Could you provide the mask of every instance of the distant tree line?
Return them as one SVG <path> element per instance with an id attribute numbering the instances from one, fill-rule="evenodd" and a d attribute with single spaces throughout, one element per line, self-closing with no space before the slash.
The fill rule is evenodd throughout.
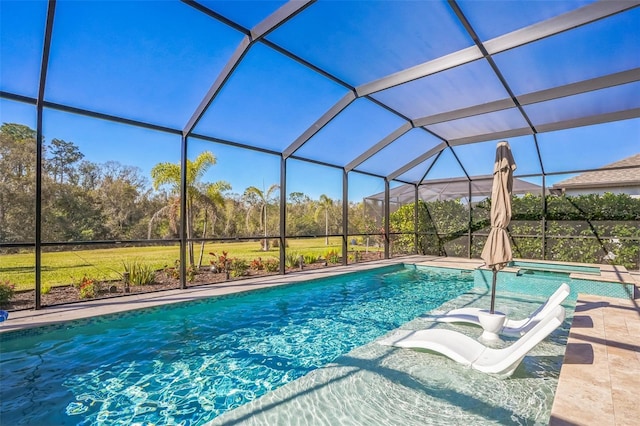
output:
<path id="1" fill-rule="evenodd" d="M 88 161 L 75 143 L 55 138 L 44 142 L 42 177 L 42 237 L 44 242 L 163 239 L 178 237 L 180 220 L 180 163 L 161 163 L 154 166 L 149 177 L 144 176 L 140 168 L 111 161 L 100 163 Z M 274 184 L 267 188 L 249 187 L 239 193 L 232 192 L 232 186 L 226 181 L 204 182 L 205 173 L 217 163 L 213 152 L 206 151 L 187 163 L 187 237 L 192 238 L 222 238 L 253 237 L 260 238 L 264 249 L 269 249 L 269 237 L 279 235 L 279 186 Z M 35 229 L 36 132 L 26 125 L 5 122 L 0 128 L 0 242 L 33 242 Z M 338 234 L 342 232 L 342 202 L 323 195 L 316 201 L 299 191 L 289 194 L 287 202 L 287 234 L 292 236 Z M 380 215 L 374 218 L 362 203 L 351 203 L 350 231 L 356 233 L 374 231 Z M 192 243 L 189 249 L 190 262 L 196 261 Z"/>
<path id="2" fill-rule="evenodd" d="M 44 144 L 42 183 L 42 240 L 49 242 L 112 239 L 130 239 L 142 237 L 146 234 L 145 219 L 166 203 L 166 194 L 151 192 L 146 179 L 138 168 L 111 161 L 99 164 L 85 160 L 84 155 L 73 142 L 57 139 Z M 21 124 L 5 123 L 0 128 L 0 241 L 33 241 L 35 226 L 36 131 Z"/>
<path id="3" fill-rule="evenodd" d="M 42 239 L 46 242 L 164 239 L 179 237 L 180 209 L 180 163 L 160 163 L 153 167 L 149 181 L 139 168 L 114 161 L 100 163 L 90 162 L 73 142 L 55 138 L 44 143 L 42 178 Z M 611 262 L 637 269 L 640 255 L 640 199 L 624 194 L 605 193 L 576 196 L 546 196 L 546 259 L 585 262 Z M 249 237 L 260 239 L 263 249 L 269 249 L 269 238 L 279 235 L 279 186 L 274 184 L 267 188 L 249 187 L 241 193 L 234 193 L 230 184 L 222 180 L 214 182 L 203 181 L 206 172 L 217 163 L 213 152 L 205 151 L 187 163 L 187 237 L 196 239 Z M 35 230 L 36 131 L 22 124 L 6 123 L 0 127 L 0 242 L 33 242 Z M 469 225 L 469 207 L 457 200 L 418 202 L 417 251 L 424 254 L 466 256 Z M 287 199 L 287 236 L 321 236 L 342 234 L 342 202 L 322 194 L 317 201 L 300 192 L 292 192 Z M 542 198 L 529 194 L 513 198 L 513 216 L 510 228 L 516 257 L 542 258 Z M 414 203 L 399 207 L 389 216 L 394 253 L 413 253 L 415 249 Z M 349 202 L 348 234 L 380 235 L 383 222 L 381 206 L 364 202 Z M 480 234 L 489 230 L 490 199 L 471 206 L 471 232 Z M 485 239 L 474 236 L 471 249 L 472 257 L 479 257 Z M 192 242 L 189 246 L 189 263 L 199 263 Z M 200 259 L 205 247 L 200 243 Z"/>

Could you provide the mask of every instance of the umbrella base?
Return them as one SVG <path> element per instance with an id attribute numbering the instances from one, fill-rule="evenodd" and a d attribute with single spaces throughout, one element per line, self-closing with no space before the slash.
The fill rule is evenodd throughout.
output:
<path id="1" fill-rule="evenodd" d="M 487 310 L 481 310 L 478 314 L 478 319 L 484 331 L 481 336 L 480 339 L 484 341 L 496 341 L 500 340 L 499 333 L 503 328 L 506 317 L 505 313 L 497 312 L 491 313 Z"/>

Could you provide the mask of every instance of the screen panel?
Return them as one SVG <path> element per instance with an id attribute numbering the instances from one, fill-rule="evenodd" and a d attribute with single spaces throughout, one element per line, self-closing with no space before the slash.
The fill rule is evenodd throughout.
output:
<path id="1" fill-rule="evenodd" d="M 0 69 L 0 90 L 36 98 L 38 93 L 47 9 L 47 1 L 3 1 L 1 5 L 0 22 L 0 55 L 2 62 Z"/>
<path id="2" fill-rule="evenodd" d="M 180 2 L 58 2 L 56 8 L 56 27 L 53 33 L 47 83 L 46 100 L 90 110 L 180 129 L 185 125 L 200 103 L 242 38 L 242 34 Z"/>
<path id="3" fill-rule="evenodd" d="M 374 145 L 402 125 L 406 121 L 366 99 L 357 99 L 303 145 L 294 155 L 341 166 L 344 166 L 363 152 Z"/>
<path id="4" fill-rule="evenodd" d="M 293 19 L 266 37 L 272 41 L 354 86 L 363 84 L 441 56 L 474 45 L 448 5 L 443 1 L 423 2 L 316 2 Z"/>
<path id="5" fill-rule="evenodd" d="M 577 170 L 597 169 L 624 159 L 640 152 L 640 119 L 627 120 L 582 127 L 540 134 L 538 136 L 539 145 L 545 172 L 565 172 Z M 587 155 L 574 155 L 578 152 L 590 153 Z"/>
<path id="6" fill-rule="evenodd" d="M 196 126 L 194 132 L 200 134 L 273 150 L 281 151 L 287 147 L 345 94 L 344 88 L 322 77 L 308 68 L 262 45 L 254 45 L 249 51 Z"/>
<path id="7" fill-rule="evenodd" d="M 68 241 L 133 240 L 152 238 L 169 238 L 178 236 L 175 205 L 179 205 L 179 176 L 171 175 L 163 176 L 164 164 L 173 164 L 179 171 L 180 155 L 180 136 L 53 110 L 45 109 L 43 127 L 45 137 L 43 175 L 43 241 L 54 242 Z M 173 212 L 158 222 L 153 220 L 161 209 Z"/>
<path id="8" fill-rule="evenodd" d="M 640 57 L 637 53 L 637 47 L 640 43 L 640 33 L 637 29 L 640 18 L 640 10 L 638 8 L 550 37 L 494 55 L 494 59 L 514 93 L 518 95 L 565 85 L 618 72 L 640 67 Z"/>
<path id="9" fill-rule="evenodd" d="M 355 169 L 383 176 L 386 176 L 409 163 L 419 156 L 438 145 L 441 141 L 422 129 L 412 129 L 359 165 Z"/>
<path id="10" fill-rule="evenodd" d="M 508 98 L 508 93 L 486 60 L 477 60 L 472 62 L 376 93 L 373 97 L 385 103 L 413 119 L 419 118 Z"/>

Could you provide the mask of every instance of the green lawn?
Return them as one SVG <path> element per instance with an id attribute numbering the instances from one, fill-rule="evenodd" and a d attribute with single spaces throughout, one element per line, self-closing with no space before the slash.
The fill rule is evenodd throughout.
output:
<path id="1" fill-rule="evenodd" d="M 179 257 L 179 246 L 125 247 L 57 252 L 42 252 L 42 283 L 46 286 L 56 286 L 77 283 L 85 276 L 99 280 L 119 279 L 124 269 L 124 263 L 137 262 L 153 266 L 156 270 L 173 265 Z M 16 285 L 16 290 L 33 289 L 35 280 L 34 265 L 35 261 L 34 253 L 0 254 L 0 282 L 8 281 Z M 268 258 L 279 259 L 279 248 L 272 248 L 267 252 L 261 250 L 259 241 L 252 242 L 229 242 L 205 245 L 202 265 L 210 265 L 210 252 L 220 254 L 225 250 L 230 258 L 240 258 L 249 261 L 260 257 L 264 260 Z M 329 249 L 341 251 L 341 238 L 335 237 L 329 239 L 329 246 L 325 245 L 325 238 L 299 239 L 289 239 L 287 252 L 302 255 L 312 254 L 322 258 Z M 195 244 L 194 251 L 197 264 L 200 251 L 200 244 Z M 366 247 L 358 246 L 349 248 L 363 251 Z"/>

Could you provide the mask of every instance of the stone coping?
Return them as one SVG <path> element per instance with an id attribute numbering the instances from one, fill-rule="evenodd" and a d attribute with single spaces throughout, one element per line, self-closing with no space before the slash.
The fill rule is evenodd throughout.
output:
<path id="1" fill-rule="evenodd" d="M 69 321 L 169 304 L 189 301 L 270 287 L 332 276 L 340 274 L 368 270 L 394 264 L 414 264 L 425 257 L 410 256 L 350 265 L 292 272 L 282 275 L 273 275 L 199 286 L 151 293 L 142 293 L 112 298 L 97 299 L 56 306 L 46 307 L 39 310 L 25 310 L 10 312 L 9 319 L 0 324 L 0 333 L 61 323 Z"/>

